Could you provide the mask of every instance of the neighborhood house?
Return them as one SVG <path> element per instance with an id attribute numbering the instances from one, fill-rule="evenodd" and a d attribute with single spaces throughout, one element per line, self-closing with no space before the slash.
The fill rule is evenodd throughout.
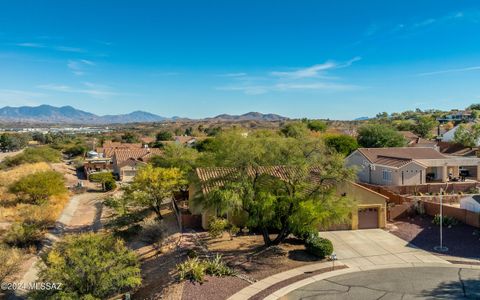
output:
<path id="1" fill-rule="evenodd" d="M 357 169 L 358 173 L 358 180 L 363 183 L 388 186 L 419 185 L 430 183 L 440 183 L 462 181 L 476 181 L 480 179 L 480 158 L 473 157 L 449 156 L 441 153 L 433 148 L 427 147 L 396 147 L 392 148 L 360 148 L 355 151 L 346 158 L 346 165 Z"/>
<path id="2" fill-rule="evenodd" d="M 358 184 L 351 182 L 346 182 L 337 186 L 337 191 L 338 195 L 350 197 L 355 200 L 355 207 L 352 207 L 351 218 L 349 224 L 339 224 L 330 229 L 355 229 L 384 228 L 386 223 L 386 203 L 387 197 Z M 192 215 L 201 215 L 201 226 L 207 230 L 210 218 L 214 216 L 214 212 L 204 209 L 198 199 L 205 196 L 214 189 L 220 187 L 226 183 L 227 178 L 237 171 L 233 168 L 225 168 L 212 167 L 208 168 L 196 168 L 196 175 L 198 179 L 198 184 L 192 184 L 189 189 L 189 209 Z M 262 173 L 277 177 L 283 180 L 286 179 L 285 175 L 289 172 L 288 168 L 281 166 L 275 166 L 273 167 L 261 167 L 257 170 Z M 228 220 L 238 226 L 244 226 L 242 215 L 227 215 Z M 312 170 L 312 180 L 315 180 L 315 170 Z"/>

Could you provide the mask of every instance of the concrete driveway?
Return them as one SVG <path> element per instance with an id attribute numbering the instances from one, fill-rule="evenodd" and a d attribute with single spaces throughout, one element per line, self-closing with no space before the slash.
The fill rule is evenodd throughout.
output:
<path id="1" fill-rule="evenodd" d="M 356 267 L 372 267 L 384 265 L 391 265 L 398 264 L 399 266 L 403 264 L 412 265 L 412 263 L 441 263 L 450 264 L 437 256 L 408 244 L 409 243 L 381 229 L 370 229 L 368 230 L 334 231 L 324 232 L 320 232 L 320 236 L 330 239 L 334 246 L 334 251 L 337 256 L 337 259 L 349 266 Z"/>

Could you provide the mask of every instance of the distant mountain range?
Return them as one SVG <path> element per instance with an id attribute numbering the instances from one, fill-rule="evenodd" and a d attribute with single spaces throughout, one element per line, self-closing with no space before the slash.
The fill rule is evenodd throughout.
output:
<path id="1" fill-rule="evenodd" d="M 212 118 L 207 118 L 207 120 L 216 119 L 214 120 L 235 121 L 255 120 L 258 121 L 280 121 L 287 120 L 288 118 L 275 114 L 264 114 L 257 112 L 250 112 L 245 114 L 239 115 L 235 115 L 223 114 L 216 116 Z"/>
<path id="2" fill-rule="evenodd" d="M 48 105 L 41 105 L 34 107 L 29 106 L 15 107 L 6 107 L 0 108 L 0 122 L 15 123 L 32 123 L 65 124 L 86 124 L 99 125 L 110 124 L 133 123 L 159 122 L 170 120 L 183 120 L 179 117 L 168 118 L 154 114 L 142 111 L 135 111 L 129 114 L 109 115 L 99 116 L 95 114 L 87 112 L 68 106 L 56 107 Z M 232 115 L 224 114 L 211 118 L 203 119 L 210 121 L 243 121 L 247 120 L 266 121 L 279 121 L 289 119 L 280 115 L 272 114 L 264 114 L 256 112 L 251 112 L 241 115 Z"/>

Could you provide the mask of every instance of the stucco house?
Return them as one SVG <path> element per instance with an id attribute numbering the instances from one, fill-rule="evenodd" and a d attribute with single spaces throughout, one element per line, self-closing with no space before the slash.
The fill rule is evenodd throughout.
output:
<path id="1" fill-rule="evenodd" d="M 480 180 L 480 159 L 475 157 L 469 157 L 449 156 L 441 153 L 433 148 L 427 147 L 394 147 L 392 148 L 360 148 L 355 151 L 346 158 L 346 166 L 357 169 L 358 179 L 360 182 L 378 185 L 391 186 L 416 185 L 426 184 L 432 182 L 445 182 L 462 180 L 466 178 L 470 180 Z"/>
<path id="2" fill-rule="evenodd" d="M 126 182 L 131 181 L 136 174 L 138 169 L 142 166 L 146 164 L 152 157 L 157 155 L 161 155 L 162 151 L 157 148 L 139 148 L 135 149 L 115 149 L 113 155 L 112 159 L 113 163 L 113 173 L 117 176 L 120 181 L 124 181 Z"/>
<path id="3" fill-rule="evenodd" d="M 346 182 L 337 186 L 337 191 L 338 195 L 347 196 L 353 198 L 357 204 L 352 209 L 351 218 L 349 224 L 341 224 L 332 229 L 353 229 L 384 228 L 386 224 L 386 202 L 388 198 L 361 185 L 351 182 Z M 189 210 L 194 215 L 201 215 L 201 226 L 207 230 L 209 221 L 214 215 L 214 213 L 202 207 L 200 198 L 205 196 L 215 188 L 221 188 L 226 178 L 233 176 L 236 171 L 234 168 L 225 168 L 211 167 L 209 168 L 197 168 L 196 173 L 197 179 L 196 183 L 191 185 L 189 189 Z M 286 172 L 289 172 L 288 168 L 281 166 L 273 166 L 271 167 L 260 167 L 260 172 L 274 176 L 284 180 Z M 227 215 L 229 221 L 239 226 L 244 226 L 244 217 L 237 215 Z"/>
<path id="4" fill-rule="evenodd" d="M 455 134 L 458 129 L 459 129 L 460 125 L 465 126 L 467 127 L 465 128 L 472 128 L 470 127 L 476 123 L 468 123 L 466 124 L 461 124 L 454 127 L 448 131 L 443 134 L 441 139 L 443 143 L 444 142 L 455 142 Z M 476 146 L 480 146 L 480 137 L 476 142 Z"/>

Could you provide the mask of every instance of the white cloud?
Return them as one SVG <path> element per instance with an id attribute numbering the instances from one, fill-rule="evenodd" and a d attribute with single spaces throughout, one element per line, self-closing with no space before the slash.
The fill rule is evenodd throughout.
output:
<path id="1" fill-rule="evenodd" d="M 112 92 L 108 86 L 95 84 L 90 82 L 86 82 L 82 84 L 86 87 L 80 88 L 75 88 L 67 85 L 59 84 L 50 84 L 38 85 L 37 88 L 58 92 L 69 93 L 73 93 L 84 94 L 89 95 L 96 98 L 106 98 L 110 96 L 118 95 L 118 93 Z"/>
<path id="2" fill-rule="evenodd" d="M 219 76 L 226 77 L 242 77 L 247 76 L 247 73 L 241 72 L 237 72 L 239 73 L 228 73 L 219 75 Z"/>
<path id="3" fill-rule="evenodd" d="M 29 48 L 45 48 L 52 49 L 58 51 L 64 52 L 83 53 L 88 52 L 84 49 L 76 47 L 64 46 L 63 45 L 57 46 L 48 45 L 40 43 L 32 42 L 21 42 L 23 43 L 18 43 L 14 44 L 15 46 Z"/>
<path id="4" fill-rule="evenodd" d="M 21 47 L 34 48 L 45 48 L 46 46 L 42 44 L 38 43 L 34 43 L 26 42 L 24 43 L 18 43 L 14 45 Z"/>
<path id="5" fill-rule="evenodd" d="M 14 105 L 18 106 L 19 104 L 24 105 L 34 105 L 38 104 L 37 98 L 45 97 L 46 94 L 29 91 L 24 90 L 6 89 L 0 89 L 0 103 L 2 106 L 7 105 Z"/>
<path id="6" fill-rule="evenodd" d="M 464 72 L 480 70 L 480 66 L 474 66 L 470 67 L 460 68 L 453 69 L 449 69 L 436 71 L 421 73 L 417 74 L 417 76 L 428 76 L 445 74 L 450 73 Z"/>
<path id="7" fill-rule="evenodd" d="M 83 53 L 84 53 L 86 52 L 87 51 L 81 48 L 72 47 L 66 46 L 57 46 L 53 48 L 59 51 L 66 52 Z"/>
<path id="8" fill-rule="evenodd" d="M 330 76 L 328 73 L 334 70 L 349 67 L 355 62 L 360 60 L 360 57 L 356 57 L 344 62 L 337 62 L 330 60 L 323 63 L 304 68 L 293 69 L 292 71 L 273 71 L 264 76 L 249 76 L 245 73 L 228 73 L 220 76 L 231 78 L 232 83 L 215 88 L 218 90 L 227 91 L 240 91 L 248 95 L 258 95 L 270 92 L 295 91 L 347 91 L 360 88 L 361 87 L 349 84 L 344 84 L 337 81 L 339 78 Z"/>
<path id="9" fill-rule="evenodd" d="M 270 75 L 280 77 L 284 77 L 296 79 L 305 78 L 311 78 L 318 77 L 323 74 L 328 70 L 336 69 L 341 68 L 347 67 L 351 65 L 355 62 L 360 60 L 362 57 L 355 57 L 350 60 L 343 63 L 339 63 L 332 61 L 328 61 L 322 64 L 317 64 L 306 68 L 298 69 L 294 71 L 284 72 L 286 71 L 274 71 L 270 73 Z"/>
<path id="10" fill-rule="evenodd" d="M 73 74 L 80 76 L 85 74 L 86 69 L 90 66 L 94 66 L 96 64 L 93 62 L 88 60 L 82 59 L 78 59 L 80 60 L 69 60 L 67 63 L 67 67 L 71 70 Z"/>

